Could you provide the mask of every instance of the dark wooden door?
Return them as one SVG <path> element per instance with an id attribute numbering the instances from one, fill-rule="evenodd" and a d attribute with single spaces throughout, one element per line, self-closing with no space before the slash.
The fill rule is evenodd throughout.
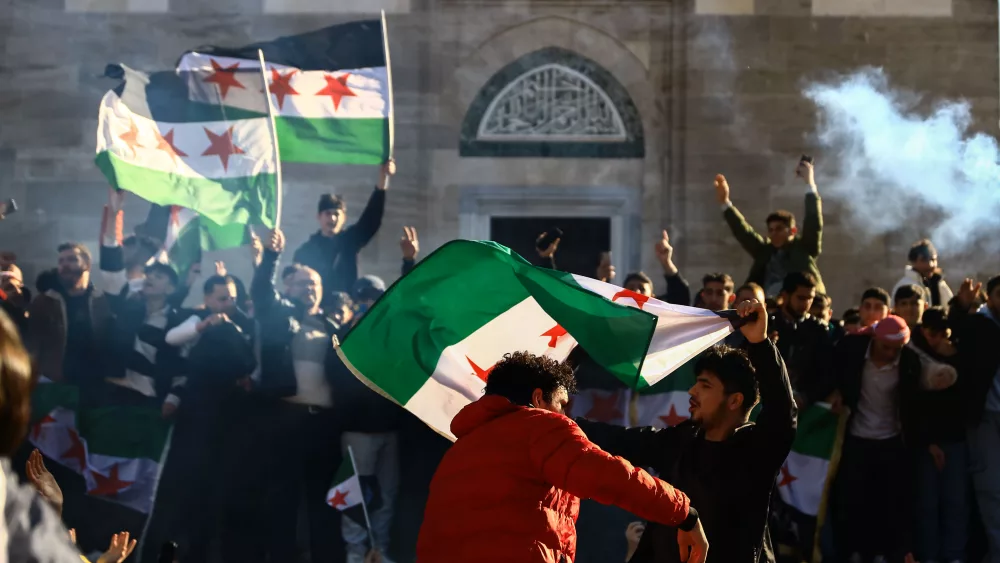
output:
<path id="1" fill-rule="evenodd" d="M 491 240 L 508 247 L 533 263 L 539 263 L 539 258 L 534 244 L 538 236 L 554 227 L 558 227 L 564 233 L 555 257 L 556 265 L 559 270 L 594 278 L 601 253 L 610 250 L 610 218 L 525 217 L 492 217 L 491 222 Z"/>

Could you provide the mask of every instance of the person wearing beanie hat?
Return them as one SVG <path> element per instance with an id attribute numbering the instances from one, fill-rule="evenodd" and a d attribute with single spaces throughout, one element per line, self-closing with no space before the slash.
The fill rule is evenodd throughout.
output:
<path id="1" fill-rule="evenodd" d="M 833 359 L 839 394 L 834 401 L 850 408 L 839 468 L 832 494 L 834 529 L 838 531 L 838 560 L 847 560 L 859 555 L 862 561 L 871 561 L 879 557 L 901 562 L 912 550 L 910 533 L 912 518 L 912 460 L 904 440 L 918 422 L 915 408 L 921 379 L 921 363 L 915 351 L 906 346 L 911 336 L 910 329 L 901 317 L 889 315 L 857 333 L 846 336 L 837 344 Z"/>
<path id="2" fill-rule="evenodd" d="M 335 292 L 350 292 L 358 276 L 358 254 L 376 234 L 380 228 L 384 212 L 386 193 L 390 177 L 395 174 L 395 162 L 390 158 L 382 167 L 379 184 L 372 193 L 364 210 L 354 225 L 346 227 L 346 204 L 340 196 L 324 193 L 317 203 L 317 219 L 320 229 L 295 251 L 293 258 L 294 262 L 307 266 L 319 273 L 322 280 L 324 306 L 330 303 Z"/>
<path id="3" fill-rule="evenodd" d="M 892 291 L 893 297 L 901 286 L 913 284 L 923 288 L 925 300 L 929 306 L 939 306 L 947 305 L 954 295 L 944 278 L 938 264 L 938 255 L 935 247 L 929 239 L 922 239 L 912 244 L 908 254 L 908 263 L 903 276 L 895 285 Z"/>

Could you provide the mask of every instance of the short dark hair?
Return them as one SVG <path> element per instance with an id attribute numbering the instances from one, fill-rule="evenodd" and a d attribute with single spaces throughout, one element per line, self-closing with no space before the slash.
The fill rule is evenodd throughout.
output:
<path id="1" fill-rule="evenodd" d="M 206 296 L 214 292 L 215 287 L 221 285 L 225 286 L 231 284 L 236 286 L 235 278 L 229 275 L 222 276 L 220 275 L 214 275 L 205 280 L 203 287 L 203 292 Z"/>
<path id="2" fill-rule="evenodd" d="M 525 406 L 531 405 L 531 396 L 535 389 L 541 389 L 545 400 L 550 401 L 557 389 L 564 388 L 569 394 L 576 393 L 576 384 L 573 370 L 568 364 L 560 362 L 548 357 L 535 355 L 528 352 L 515 352 L 507 354 L 492 368 L 486 382 L 485 394 L 504 396 L 514 404 Z"/>
<path id="3" fill-rule="evenodd" d="M 147 276 L 153 273 L 158 273 L 167 277 L 170 282 L 175 288 L 179 286 L 179 277 L 177 271 L 169 265 L 159 262 L 153 262 L 145 267 L 144 272 Z"/>
<path id="4" fill-rule="evenodd" d="M 624 280 L 623 285 L 628 285 L 630 281 L 638 280 L 644 284 L 649 284 L 650 286 L 654 285 L 650 277 L 643 272 L 639 271 L 640 272 L 634 272 L 627 274 Z"/>
<path id="5" fill-rule="evenodd" d="M 723 344 L 718 344 L 708 349 L 695 363 L 694 371 L 697 376 L 707 371 L 716 376 L 722 382 L 725 394 L 742 393 L 744 397 L 742 407 L 745 414 L 759 401 L 759 391 L 755 371 L 745 351 Z"/>
<path id="6" fill-rule="evenodd" d="M 758 284 L 754 282 L 747 282 L 736 290 L 736 294 L 737 293 L 747 290 L 752 292 L 756 294 L 765 294 L 763 288 Z"/>
<path id="7" fill-rule="evenodd" d="M 910 248 L 908 254 L 908 262 L 915 262 L 918 258 L 923 257 L 929 259 L 937 254 L 936 249 L 930 240 L 925 238 L 913 243 Z"/>
<path id="8" fill-rule="evenodd" d="M 783 281 L 782 287 L 782 291 L 788 294 L 794 293 L 798 287 L 803 287 L 809 289 L 813 289 L 817 286 L 816 279 L 812 274 L 805 272 L 791 272 L 786 275 Z"/>
<path id="9" fill-rule="evenodd" d="M 354 301 L 348 293 L 340 291 L 331 293 L 327 300 L 329 302 L 329 306 L 324 308 L 332 311 L 333 310 L 340 307 L 344 307 L 353 308 L 354 304 Z"/>
<path id="10" fill-rule="evenodd" d="M 996 287 L 1000 286 L 1000 273 L 999 275 L 994 276 L 987 281 L 986 288 L 987 295 L 992 294 L 992 293 Z"/>
<path id="11" fill-rule="evenodd" d="M 73 242 L 64 242 L 58 246 L 57 250 L 60 254 L 65 251 L 76 251 L 81 256 L 88 267 L 92 264 L 92 257 L 91 253 L 87 247 L 81 243 Z"/>
<path id="12" fill-rule="evenodd" d="M 768 215 L 766 219 L 766 224 L 769 224 L 773 222 L 781 222 L 790 228 L 795 228 L 795 220 L 794 216 L 791 212 L 784 210 L 777 210 Z"/>
<path id="13" fill-rule="evenodd" d="M 843 323 L 848 324 L 857 324 L 861 322 L 860 311 L 855 308 L 850 308 L 845 311 L 842 319 Z"/>
<path id="14" fill-rule="evenodd" d="M 916 297 L 924 300 L 925 296 L 923 289 L 915 284 L 905 284 L 897 288 L 893 297 L 895 302 L 901 299 L 908 299 Z"/>
<path id="15" fill-rule="evenodd" d="M 713 273 L 709 273 L 703 276 L 702 281 L 702 288 L 706 287 L 709 282 L 722 283 L 724 287 L 732 291 L 734 287 L 734 280 L 727 274 L 719 272 L 715 272 Z"/>
<path id="16" fill-rule="evenodd" d="M 879 287 L 871 287 L 863 292 L 861 299 L 862 304 L 866 299 L 876 299 L 882 301 L 888 307 L 890 302 L 890 297 L 887 291 Z"/>
<path id="17" fill-rule="evenodd" d="M 946 310 L 941 306 L 935 306 L 925 310 L 921 319 L 921 325 L 926 328 L 932 331 L 942 333 L 947 331 L 950 327 Z"/>
<path id="18" fill-rule="evenodd" d="M 832 299 L 828 295 L 821 293 L 816 292 L 813 304 L 823 304 L 824 308 L 829 307 L 832 303 Z"/>
<path id="19" fill-rule="evenodd" d="M 281 275 L 281 279 L 283 280 L 296 273 L 298 269 L 295 264 L 290 264 L 292 265 L 285 266 L 282 271 Z"/>
<path id="20" fill-rule="evenodd" d="M 324 194 L 320 196 L 317 206 L 317 213 L 321 213 L 327 210 L 342 210 L 346 211 L 346 204 L 341 196 L 332 194 Z"/>

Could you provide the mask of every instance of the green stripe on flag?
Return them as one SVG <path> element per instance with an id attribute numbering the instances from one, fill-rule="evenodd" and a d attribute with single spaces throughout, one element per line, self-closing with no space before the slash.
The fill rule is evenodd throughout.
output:
<path id="1" fill-rule="evenodd" d="M 188 176 L 160 171 L 128 163 L 105 151 L 98 154 L 95 161 L 114 187 L 127 190 L 153 203 L 164 205 L 176 205 L 191 209 L 219 224 L 237 223 L 245 224 L 253 222 L 259 218 L 267 228 L 273 228 L 273 222 L 276 212 L 276 180 L 274 174 L 260 174 L 256 176 L 214 179 Z"/>
<path id="2" fill-rule="evenodd" d="M 291 117 L 279 116 L 275 121 L 282 161 L 290 162 L 377 165 L 384 163 L 389 158 L 388 135 L 389 120 L 382 118 L 331 119 Z"/>
<path id="3" fill-rule="evenodd" d="M 792 447 L 792 451 L 805 455 L 826 459 L 830 459 L 837 437 L 839 417 L 831 412 L 828 407 L 822 405 L 814 404 L 799 412 L 798 417 L 798 427 L 795 440 Z"/>
<path id="4" fill-rule="evenodd" d="M 158 463 L 162 455 L 171 424 L 163 420 L 161 410 L 157 408 L 115 406 L 83 410 L 77 413 L 77 424 L 80 434 L 87 442 L 89 453 L 130 459 L 145 458 Z"/>
<path id="5" fill-rule="evenodd" d="M 30 423 L 33 424 L 46 416 L 58 407 L 73 411 L 77 410 L 79 405 L 79 388 L 75 385 L 63 383 L 39 383 L 32 393 L 31 399 L 32 407 Z"/>
<path id="6" fill-rule="evenodd" d="M 530 297 L 589 352 L 592 358 L 623 381 L 635 383 L 656 323 L 656 317 L 640 310 L 616 304 L 579 286 L 570 275 L 534 266 L 508 249 L 494 243 L 458 240 L 447 243 L 422 261 L 406 276 L 397 281 L 344 339 L 341 351 L 356 371 L 376 385 L 401 404 L 405 404 L 421 387 L 434 371 L 443 350 L 460 342 L 501 314 Z"/>
<path id="7" fill-rule="evenodd" d="M 349 456 L 345 456 L 333 479 L 332 483 L 332 487 L 337 487 L 355 475 L 352 461 Z"/>

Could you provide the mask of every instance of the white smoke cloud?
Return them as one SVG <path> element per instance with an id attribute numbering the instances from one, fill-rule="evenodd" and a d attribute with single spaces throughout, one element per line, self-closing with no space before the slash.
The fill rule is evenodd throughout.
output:
<path id="1" fill-rule="evenodd" d="M 817 139 L 822 157 L 818 163 L 823 173 L 823 193 L 843 202 L 847 216 L 860 234 L 872 236 L 901 231 L 929 236 L 942 252 L 965 253 L 977 249 L 990 251 L 990 263 L 994 266 L 1000 247 L 1000 151 L 994 137 L 968 131 L 972 121 L 969 104 L 964 101 L 940 101 L 928 112 L 917 111 L 921 98 L 914 93 L 892 88 L 882 69 L 866 68 L 824 83 L 811 83 L 804 88 L 803 95 L 814 102 L 818 109 Z"/>

